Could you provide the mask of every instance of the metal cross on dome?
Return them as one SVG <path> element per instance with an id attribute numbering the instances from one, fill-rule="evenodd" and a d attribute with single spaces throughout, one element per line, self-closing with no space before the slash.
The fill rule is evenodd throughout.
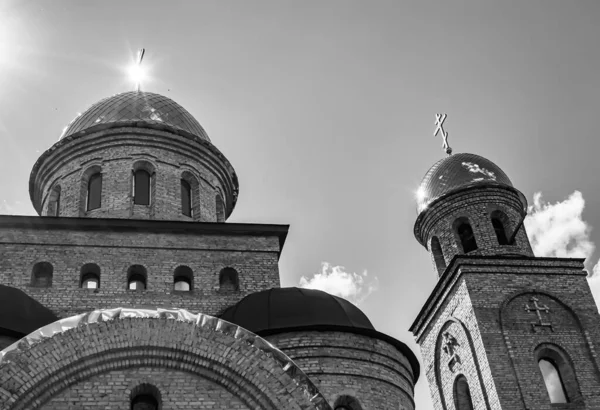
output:
<path id="1" fill-rule="evenodd" d="M 447 155 L 452 155 L 452 149 L 449 145 L 447 140 L 448 134 L 443 128 L 443 124 L 448 114 L 435 114 L 436 118 L 435 125 L 436 127 L 433 136 L 437 136 L 438 132 L 440 133 L 443 139 L 443 147 Z"/>

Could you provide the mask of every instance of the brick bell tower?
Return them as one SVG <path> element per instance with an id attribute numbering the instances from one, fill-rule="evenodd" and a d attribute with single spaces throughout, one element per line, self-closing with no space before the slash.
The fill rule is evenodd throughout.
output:
<path id="1" fill-rule="evenodd" d="M 477 155 L 460 153 L 446 157 L 434 164 L 424 177 L 417 194 L 418 214 L 414 229 L 415 237 L 430 253 L 438 281 L 410 329 L 419 343 L 435 408 L 441 410 L 502 409 L 506 410 L 561 409 L 600 409 L 600 317 L 587 282 L 582 259 L 535 257 L 523 225 L 527 204 L 524 195 L 516 189 L 503 171 L 491 161 Z"/>

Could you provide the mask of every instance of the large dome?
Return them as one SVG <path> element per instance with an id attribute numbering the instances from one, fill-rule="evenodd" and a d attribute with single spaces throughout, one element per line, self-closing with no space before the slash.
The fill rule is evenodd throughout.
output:
<path id="1" fill-rule="evenodd" d="M 223 319 L 243 327 L 255 333 L 263 335 L 293 328 L 335 327 L 346 328 L 358 328 L 374 330 L 372 324 L 363 312 L 354 305 L 346 300 L 319 290 L 293 288 L 275 288 L 250 294 L 237 303 L 226 310 L 220 317 Z"/>
<path id="2" fill-rule="evenodd" d="M 203 140 L 211 141 L 202 127 L 194 117 L 178 103 L 164 96 L 153 93 L 138 91 L 130 91 L 111 96 L 101 100 L 94 104 L 83 113 L 77 116 L 64 130 L 61 139 L 71 135 L 107 128 L 127 125 L 146 126 L 161 128 L 169 128 L 191 134 Z"/>
<path id="3" fill-rule="evenodd" d="M 425 209 L 431 202 L 440 197 L 453 191 L 478 184 L 492 184 L 503 185 L 513 187 L 513 186 L 507 175 L 496 165 L 491 161 L 483 157 L 474 154 L 464 153 L 451 155 L 438 161 L 429 169 L 422 181 L 417 191 L 417 212 L 419 213 Z"/>

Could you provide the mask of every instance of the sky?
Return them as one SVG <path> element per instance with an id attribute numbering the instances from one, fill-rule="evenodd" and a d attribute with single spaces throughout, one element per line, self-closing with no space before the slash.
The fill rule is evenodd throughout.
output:
<path id="1" fill-rule="evenodd" d="M 316 286 L 355 301 L 378 329 L 408 344 L 421 357 L 408 329 L 437 281 L 428 254 L 412 236 L 416 213 L 414 195 L 429 166 L 444 156 L 441 137 L 433 137 L 435 113 L 448 113 L 444 126 L 453 151 L 480 154 L 499 165 L 529 200 L 531 214 L 525 222 L 537 256 L 586 257 L 586 268 L 591 274 L 600 256 L 600 191 L 598 187 L 600 59 L 600 1 L 515 0 L 481 1 L 297 1 L 133 1 L 111 2 L 1 0 L 0 11 L 0 214 L 34 214 L 28 195 L 28 176 L 37 157 L 57 141 L 64 126 L 91 104 L 107 96 L 133 89 L 126 72 L 139 47 L 146 47 L 144 66 L 150 74 L 141 89 L 162 94 L 178 102 L 200 121 L 214 143 L 229 159 L 239 176 L 240 196 L 229 222 L 291 224 L 280 262 L 282 286 Z M 424 375 L 416 385 L 416 405 L 419 410 L 433 409 Z M 591 286 L 600 301 L 600 280 L 592 277 Z"/>

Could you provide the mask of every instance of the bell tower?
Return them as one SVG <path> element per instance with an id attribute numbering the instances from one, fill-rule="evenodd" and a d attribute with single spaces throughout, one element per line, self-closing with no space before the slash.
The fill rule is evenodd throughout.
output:
<path id="1" fill-rule="evenodd" d="M 511 409 L 600 409 L 600 361 L 598 357 L 600 338 L 600 317 L 587 282 L 582 259 L 535 257 L 523 225 L 528 205 L 524 195 L 514 187 L 505 173 L 490 160 L 473 154 L 460 153 L 446 157 L 434 164 L 425 176 L 417 192 L 417 218 L 414 229 L 416 239 L 430 252 L 434 269 L 439 280 L 410 329 L 420 346 L 426 374 L 436 410 Z"/>

